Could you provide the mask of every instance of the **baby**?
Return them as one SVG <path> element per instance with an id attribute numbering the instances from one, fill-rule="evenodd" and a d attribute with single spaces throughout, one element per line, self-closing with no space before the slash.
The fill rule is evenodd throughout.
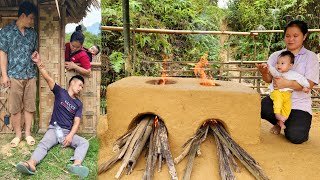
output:
<path id="1" fill-rule="evenodd" d="M 302 75 L 290 69 L 293 67 L 294 61 L 294 55 L 289 51 L 282 51 L 277 59 L 277 63 L 275 67 L 268 65 L 269 73 L 274 77 L 279 77 L 279 76 L 283 77 L 288 80 L 294 80 L 298 82 L 302 87 L 303 85 L 303 91 L 307 94 L 310 90 L 310 85 L 307 79 Z M 273 107 L 276 119 L 278 120 L 277 124 L 282 128 L 280 129 L 285 129 L 286 127 L 284 123 L 288 118 L 290 114 L 291 110 L 291 96 L 293 89 L 287 88 L 279 89 L 275 89 L 273 85 L 273 83 L 271 83 L 269 87 L 271 91 L 270 97 L 273 101 Z"/>
<path id="2" fill-rule="evenodd" d="M 96 45 L 94 45 L 90 47 L 87 51 L 89 52 L 94 56 L 98 54 L 99 54 L 100 50 L 100 47 Z"/>

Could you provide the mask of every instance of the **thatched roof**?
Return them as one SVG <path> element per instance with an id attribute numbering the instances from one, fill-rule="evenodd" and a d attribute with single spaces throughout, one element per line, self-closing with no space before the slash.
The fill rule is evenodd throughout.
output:
<path id="1" fill-rule="evenodd" d="M 100 4 L 99 4 L 98 0 L 60 0 L 59 5 L 61 5 L 60 2 L 64 1 L 64 3 L 66 6 L 67 12 L 67 16 L 69 20 L 69 22 L 77 22 L 87 15 L 85 14 L 88 12 L 91 5 L 96 8 L 100 8 Z"/>
<path id="2" fill-rule="evenodd" d="M 96 8 L 99 8 L 99 4 L 98 0 L 59 0 L 57 1 L 60 7 L 64 5 L 66 6 L 66 10 L 67 22 L 76 22 L 80 21 L 83 17 L 85 17 L 91 5 Z M 18 9 L 19 4 L 24 1 L 29 1 L 34 3 L 35 4 L 56 4 L 56 0 L 0 0 L 0 11 L 17 11 Z"/>

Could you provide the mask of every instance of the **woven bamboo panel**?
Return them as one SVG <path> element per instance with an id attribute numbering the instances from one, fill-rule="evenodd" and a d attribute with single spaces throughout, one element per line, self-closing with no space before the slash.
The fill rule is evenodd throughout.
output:
<path id="1" fill-rule="evenodd" d="M 8 11 L 0 10 L 0 28 L 4 27 L 5 26 L 18 18 L 17 15 L 18 15 L 17 11 Z"/>
<path id="2" fill-rule="evenodd" d="M 1 89 L 0 92 L 0 133 L 13 133 L 13 129 L 11 123 L 13 121 L 9 120 L 10 124 L 8 125 L 5 124 L 5 115 L 9 115 L 9 111 L 8 107 L 9 103 L 8 101 L 9 89 Z"/>
<path id="3" fill-rule="evenodd" d="M 46 69 L 50 75 L 54 79 L 56 83 L 60 84 L 60 66 L 61 62 L 60 51 L 61 51 L 60 44 L 60 37 L 61 37 L 59 17 L 54 5 L 39 5 L 39 20 L 40 18 L 39 27 L 39 50 L 42 60 L 46 67 Z M 39 89 L 40 103 L 40 132 L 46 132 L 51 116 L 53 107 L 54 97 L 53 93 L 52 93 L 43 77 L 40 77 Z"/>
<path id="4" fill-rule="evenodd" d="M 80 127 L 79 132 L 86 133 L 96 133 L 96 127 L 99 114 L 100 110 L 100 91 L 101 71 L 98 69 L 93 69 L 92 68 L 90 77 L 84 77 L 85 81 L 84 87 L 79 97 L 83 104 L 83 114 Z M 73 71 L 68 71 L 66 74 L 66 82 L 68 82 L 71 77 L 77 74 L 79 74 Z M 67 89 L 67 85 L 65 88 Z"/>

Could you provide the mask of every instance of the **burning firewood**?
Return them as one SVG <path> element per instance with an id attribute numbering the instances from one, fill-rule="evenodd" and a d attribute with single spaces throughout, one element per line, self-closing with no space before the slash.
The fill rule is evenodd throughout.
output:
<path id="1" fill-rule="evenodd" d="M 168 141 L 167 130 L 162 120 L 155 121 L 156 126 L 154 131 L 153 132 L 150 137 L 149 149 L 148 153 L 147 162 L 144 174 L 142 179 L 146 180 L 150 180 L 153 178 L 154 170 L 158 159 L 159 166 L 158 170 L 159 172 L 161 171 L 162 161 L 163 157 L 166 161 L 169 169 L 169 173 L 171 177 L 172 180 L 176 180 L 178 179 L 177 175 L 173 161 Z"/>
<path id="2" fill-rule="evenodd" d="M 167 132 L 167 130 L 162 120 L 158 119 L 157 116 L 145 116 L 136 126 L 130 130 L 125 134 L 116 140 L 112 149 L 117 152 L 115 156 L 99 166 L 98 175 L 106 171 L 112 167 L 117 161 L 121 159 L 122 161 L 121 165 L 115 176 L 115 178 L 119 179 L 123 173 L 126 167 L 128 174 L 131 174 L 136 164 L 137 160 L 144 148 L 149 143 L 149 147 L 147 160 L 145 172 L 143 178 L 148 180 L 152 179 L 154 172 L 156 162 L 159 156 L 159 171 L 161 171 L 162 159 L 165 159 L 169 168 L 169 173 L 172 180 L 178 179 L 177 176 L 169 146 Z"/>
<path id="3" fill-rule="evenodd" d="M 220 175 L 221 179 L 235 180 L 236 179 L 234 174 L 231 168 L 230 162 L 228 158 L 227 152 L 226 148 L 227 149 L 214 132 L 213 134 L 215 138 L 217 147 L 217 151 L 219 162 Z"/>
<path id="4" fill-rule="evenodd" d="M 113 151 L 116 152 L 120 150 L 126 143 L 132 132 L 133 132 L 134 128 L 131 129 L 122 136 L 116 140 L 116 141 L 113 145 Z"/>
<path id="5" fill-rule="evenodd" d="M 222 143 L 226 145 L 229 149 L 243 164 L 256 179 L 268 180 L 269 179 L 264 173 L 262 170 L 262 169 L 254 159 L 242 148 L 234 141 L 220 123 L 218 123 L 218 122 L 214 124 L 210 126 L 210 127 L 217 136 L 221 141 Z"/>
<path id="6" fill-rule="evenodd" d="M 183 152 L 174 160 L 176 164 L 180 162 L 187 155 L 189 155 L 188 160 L 183 179 L 188 180 L 190 179 L 194 159 L 196 154 L 200 149 L 200 144 L 205 140 L 207 136 L 208 129 L 210 126 L 211 131 L 210 131 L 213 135 L 215 137 L 219 162 L 220 172 L 221 179 L 236 179 L 231 167 L 237 172 L 239 172 L 239 168 L 234 158 L 234 156 L 238 158 L 256 179 L 268 180 L 268 177 L 263 173 L 262 169 L 254 159 L 242 148 L 233 140 L 224 128 L 222 124 L 215 120 L 211 120 L 203 124 L 198 130 L 193 137 L 188 140 L 183 146 L 185 148 Z"/>
<path id="7" fill-rule="evenodd" d="M 174 160 L 175 164 L 177 164 L 182 160 L 184 159 L 186 155 L 188 155 L 189 152 L 191 148 L 195 143 L 195 141 L 201 139 L 200 142 L 201 144 L 206 138 L 209 126 L 202 126 L 196 133 L 193 137 L 192 137 L 182 146 L 183 148 L 185 147 L 184 151 L 176 158 Z M 196 149 L 196 150 L 197 151 L 199 148 Z"/>

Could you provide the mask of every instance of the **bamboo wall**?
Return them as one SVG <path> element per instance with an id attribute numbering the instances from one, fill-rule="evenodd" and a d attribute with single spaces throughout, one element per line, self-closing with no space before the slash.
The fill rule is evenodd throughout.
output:
<path id="1" fill-rule="evenodd" d="M 60 66 L 62 58 L 60 56 L 60 50 L 61 52 L 60 43 L 60 38 L 62 35 L 60 31 L 60 20 L 57 12 L 55 6 L 51 5 L 39 5 L 39 50 L 42 60 L 46 67 L 46 69 L 57 84 L 60 84 L 61 74 Z M 41 77 L 39 82 L 39 86 L 40 110 L 39 108 L 40 116 L 40 125 L 39 123 L 40 132 L 45 132 L 48 126 L 53 108 L 54 96 L 43 77 Z"/>
<path id="2" fill-rule="evenodd" d="M 94 62 L 92 64 L 91 74 L 90 77 L 84 77 L 85 85 L 84 83 L 84 88 L 83 88 L 79 97 L 80 99 L 83 103 L 83 110 L 81 123 L 80 130 L 83 133 L 96 133 L 96 128 L 98 117 L 100 114 L 100 88 L 101 76 L 100 63 Z M 66 72 L 66 82 L 68 83 L 70 78 L 79 73 L 77 73 L 73 71 L 70 71 Z M 65 88 L 69 87 L 66 84 Z"/>

